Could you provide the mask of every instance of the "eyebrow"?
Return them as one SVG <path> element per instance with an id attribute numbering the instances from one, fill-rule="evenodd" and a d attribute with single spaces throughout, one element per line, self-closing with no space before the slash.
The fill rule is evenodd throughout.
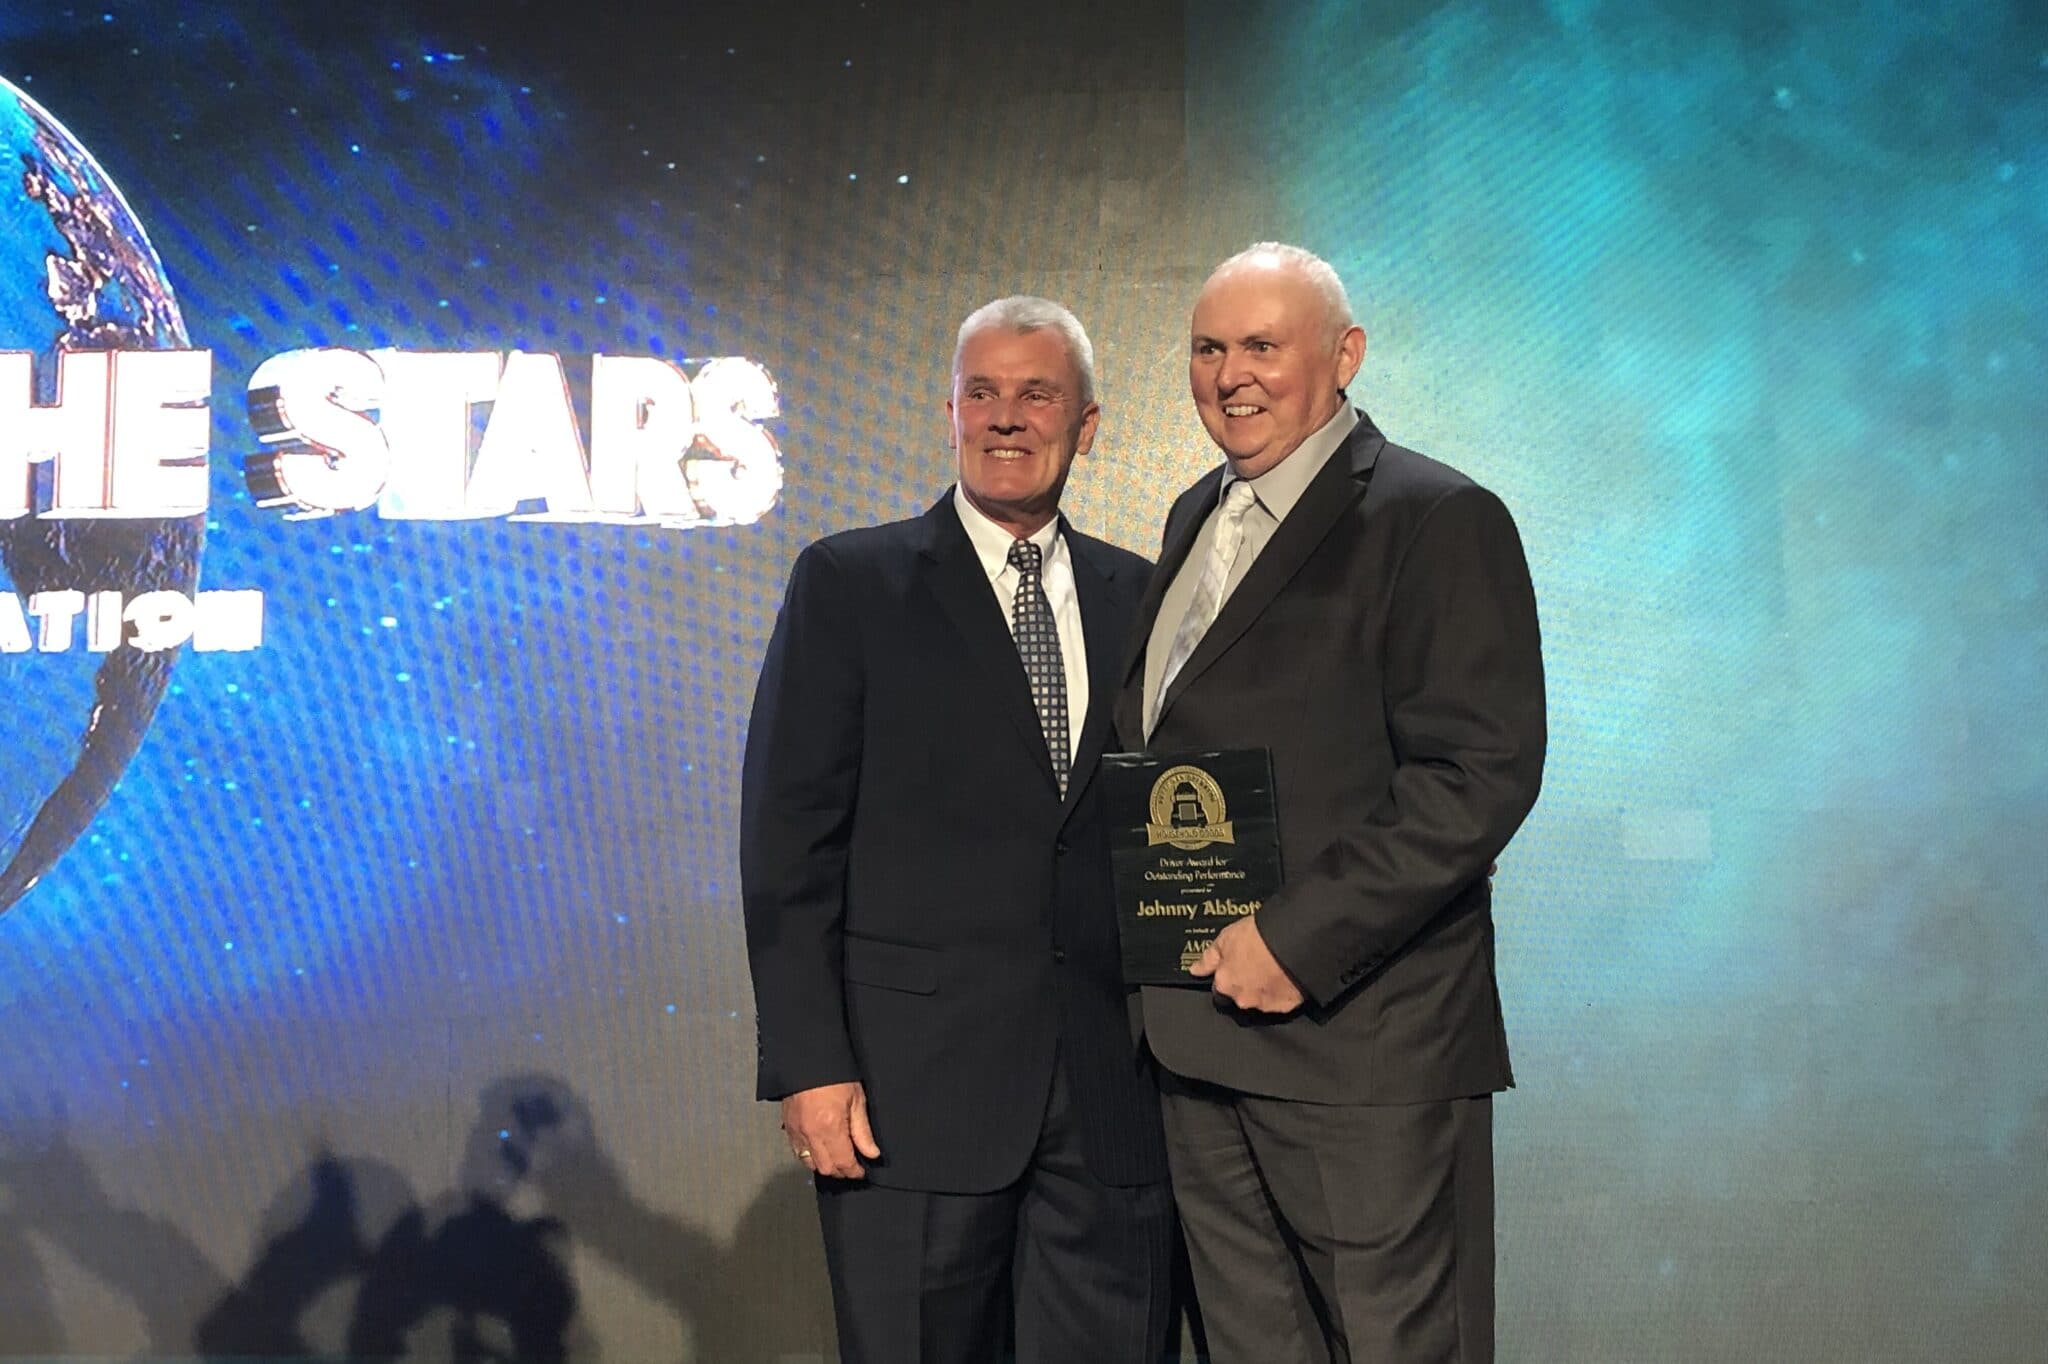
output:
<path id="1" fill-rule="evenodd" d="M 1237 344 L 1241 345 L 1256 342 L 1279 343 L 1273 334 L 1263 330 L 1255 330 L 1239 338 Z M 1204 333 L 1191 333 L 1191 344 L 1211 343 L 1216 344 L 1228 344 L 1224 339 Z"/>
<path id="2" fill-rule="evenodd" d="M 1039 387 L 1061 392 L 1065 391 L 1064 385 L 1052 378 L 1040 376 L 1030 376 L 1019 381 L 1022 387 Z M 975 374 L 961 376 L 960 382 L 963 388 L 978 384 L 1000 387 L 999 382 L 991 376 Z"/>

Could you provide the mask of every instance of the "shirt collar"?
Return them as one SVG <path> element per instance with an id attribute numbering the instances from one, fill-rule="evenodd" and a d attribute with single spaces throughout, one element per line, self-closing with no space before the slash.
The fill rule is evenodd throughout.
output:
<path id="1" fill-rule="evenodd" d="M 1284 519 L 1329 459 L 1348 437 L 1358 420 L 1358 414 L 1346 400 L 1331 419 L 1309 436 L 1285 458 L 1249 483 L 1258 501 L 1277 522 Z M 1233 482 L 1241 481 L 1227 474 L 1219 488 L 1219 501 Z"/>
<path id="2" fill-rule="evenodd" d="M 993 521 L 973 505 L 962 489 L 956 483 L 952 500 L 961 522 L 990 581 L 995 581 L 1007 567 L 1010 548 L 1018 537 Z M 1026 538 L 1040 547 L 1044 563 L 1050 563 L 1060 536 L 1060 518 L 1056 514 L 1047 524 Z"/>

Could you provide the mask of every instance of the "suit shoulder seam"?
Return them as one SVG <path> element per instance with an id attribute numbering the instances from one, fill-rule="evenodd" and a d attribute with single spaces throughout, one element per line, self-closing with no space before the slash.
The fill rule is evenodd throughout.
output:
<path id="1" fill-rule="evenodd" d="M 1469 490 L 1485 494 L 1486 490 L 1475 482 L 1461 475 L 1459 479 L 1439 489 L 1417 518 L 1413 532 L 1408 535 L 1390 579 L 1389 600 L 1399 592 L 1409 560 L 1417 544 L 1421 541 L 1430 522 L 1445 503 Z"/>

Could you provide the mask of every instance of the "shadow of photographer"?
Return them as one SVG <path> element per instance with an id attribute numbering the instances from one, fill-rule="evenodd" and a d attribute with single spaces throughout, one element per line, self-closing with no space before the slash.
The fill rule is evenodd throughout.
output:
<path id="1" fill-rule="evenodd" d="M 427 1199 L 389 1162 L 322 1151 L 272 1199 L 259 1222 L 259 1248 L 245 1272 L 230 1282 L 176 1224 L 116 1203 L 73 1142 L 60 1115 L 0 1134 L 0 1352 L 62 1355 L 67 1341 L 37 1243 L 55 1248 L 137 1306 L 153 1356 L 215 1359 L 322 1357 L 548 1361 L 596 1357 L 599 1351 L 571 1255 L 595 1256 L 676 1317 L 690 1342 L 684 1356 L 727 1364 L 832 1357 L 830 1310 L 809 1182 L 799 1171 L 779 1173 L 764 1184 L 727 1239 L 644 1201 L 600 1142 L 588 1105 L 572 1087 L 552 1075 L 525 1074 L 495 1080 L 480 1094 L 453 1189 Z"/>

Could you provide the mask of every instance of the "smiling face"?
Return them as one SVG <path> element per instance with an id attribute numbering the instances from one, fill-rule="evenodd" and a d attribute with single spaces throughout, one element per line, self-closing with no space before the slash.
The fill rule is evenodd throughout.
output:
<path id="1" fill-rule="evenodd" d="M 957 451 L 961 489 L 978 510 L 1019 538 L 1032 534 L 1053 517 L 1073 460 L 1091 447 L 1099 417 L 1098 405 L 1080 399 L 1081 377 L 1059 332 L 1049 327 L 1019 333 L 995 324 L 972 333 L 960 347 L 951 397 L 947 403 L 950 445 Z"/>
<path id="2" fill-rule="evenodd" d="M 1280 463 L 1335 414 L 1343 400 L 1340 390 L 1353 379 L 1365 351 L 1364 331 L 1333 314 L 1329 302 L 1297 265 L 1257 256 L 1225 267 L 1211 277 L 1198 299 L 1191 322 L 1189 384 L 1203 424 L 1238 476 L 1253 479 Z"/>

